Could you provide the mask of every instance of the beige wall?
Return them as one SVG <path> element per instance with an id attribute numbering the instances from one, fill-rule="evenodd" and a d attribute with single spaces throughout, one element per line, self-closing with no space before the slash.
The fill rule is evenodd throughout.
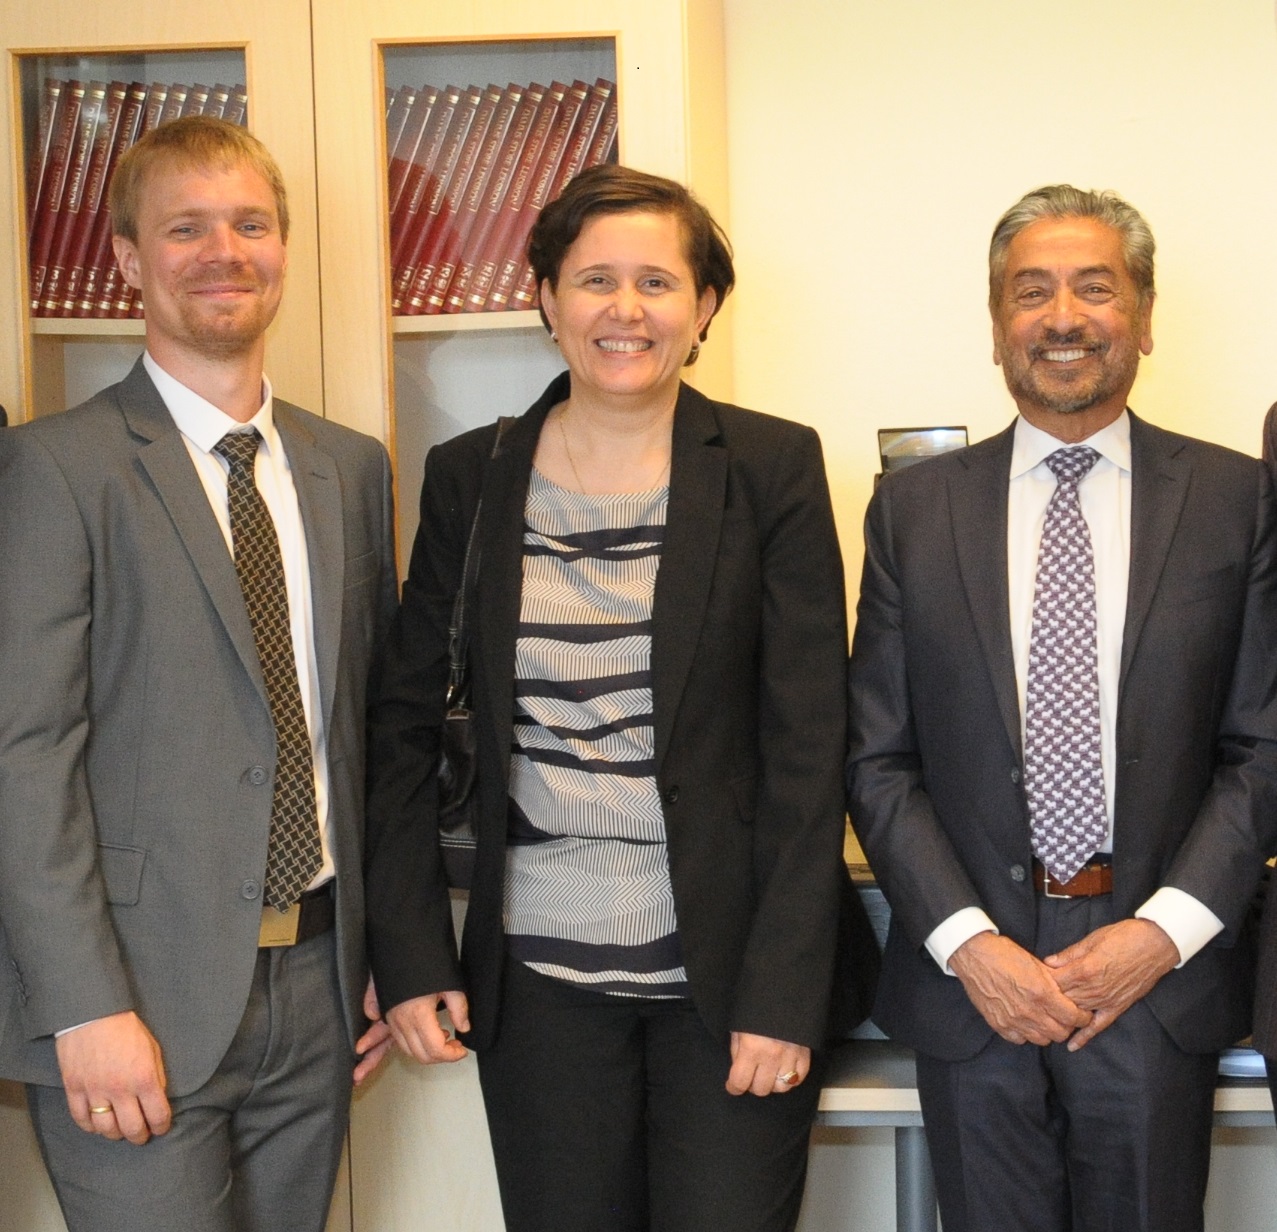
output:
<path id="1" fill-rule="evenodd" d="M 1005 0 L 788 0 L 726 0 L 730 218 L 740 277 L 734 329 L 736 400 L 816 425 L 824 438 L 853 594 L 858 583 L 862 515 L 877 464 L 875 431 L 879 426 L 965 423 L 976 440 L 1007 424 L 1014 410 L 991 359 L 984 279 L 988 238 L 998 214 L 1026 190 L 1059 180 L 1118 190 L 1148 216 L 1159 245 L 1154 355 L 1146 361 L 1131 401 L 1139 413 L 1164 426 L 1256 453 L 1263 411 L 1277 396 L 1277 27 L 1272 0 L 1076 0 L 1065 8 Z"/>

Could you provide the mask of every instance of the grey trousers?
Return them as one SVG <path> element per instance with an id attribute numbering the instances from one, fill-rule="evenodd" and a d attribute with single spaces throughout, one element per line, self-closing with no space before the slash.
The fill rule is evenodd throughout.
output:
<path id="1" fill-rule="evenodd" d="M 218 1069 L 203 1087 L 174 1101 L 171 1131 L 140 1146 L 85 1133 L 71 1120 L 62 1088 L 29 1086 L 28 1102 L 36 1135 L 70 1232 L 323 1232 L 349 1115 L 353 1057 L 342 1014 L 332 932 L 296 946 L 259 951 L 252 988 L 240 1027 Z"/>

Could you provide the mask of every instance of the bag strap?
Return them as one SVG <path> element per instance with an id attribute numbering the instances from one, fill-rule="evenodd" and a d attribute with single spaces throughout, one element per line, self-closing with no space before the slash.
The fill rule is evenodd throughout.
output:
<path id="1" fill-rule="evenodd" d="M 445 713 L 460 699 L 466 683 L 468 639 L 465 630 L 467 594 L 473 594 L 477 584 L 480 556 L 477 535 L 483 500 L 482 484 L 480 496 L 468 536 L 463 565 L 462 578 L 455 597 L 449 631 L 449 676 L 445 702 Z M 495 439 L 489 460 L 498 457 L 503 436 L 507 428 L 515 422 L 514 416 L 503 416 L 498 419 Z"/>

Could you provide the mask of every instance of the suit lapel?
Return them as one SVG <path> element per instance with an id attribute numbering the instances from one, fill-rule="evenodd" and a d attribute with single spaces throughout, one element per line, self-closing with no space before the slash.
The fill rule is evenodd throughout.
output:
<path id="1" fill-rule="evenodd" d="M 310 581 L 313 635 L 321 696 L 321 710 L 326 727 L 331 725 L 341 635 L 342 607 L 345 579 L 344 520 L 340 481 L 335 460 L 319 448 L 290 405 L 275 401 L 273 418 L 288 457 L 305 533 Z"/>
<path id="2" fill-rule="evenodd" d="M 961 579 L 1011 748 L 1021 751 L 1021 724 L 1010 633 L 1009 596 L 1007 569 L 1007 512 L 1009 473 L 1014 437 L 1014 423 L 1008 430 L 962 453 L 949 478 L 950 520 Z"/>
<path id="3" fill-rule="evenodd" d="M 1130 567 L 1126 616 L 1123 631 L 1119 688 L 1119 705 L 1137 646 L 1164 568 L 1188 491 L 1190 471 L 1189 463 L 1181 457 L 1182 441 L 1149 425 L 1130 414 L 1132 471 Z"/>
<path id="4" fill-rule="evenodd" d="M 252 630 L 232 558 L 182 438 L 163 401 L 139 360 L 119 387 L 120 406 L 131 431 L 146 442 L 138 450 L 138 460 L 150 478 L 237 653 L 264 702 L 267 698 Z"/>
<path id="5" fill-rule="evenodd" d="M 652 651 L 655 760 L 659 768 L 669 747 L 674 721 L 690 670 L 713 581 L 726 495 L 728 460 L 711 404 L 701 394 L 683 385 L 675 412 L 666 532 L 655 586 Z"/>

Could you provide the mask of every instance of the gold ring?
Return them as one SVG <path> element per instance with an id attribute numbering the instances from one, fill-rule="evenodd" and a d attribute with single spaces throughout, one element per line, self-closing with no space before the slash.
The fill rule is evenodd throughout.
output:
<path id="1" fill-rule="evenodd" d="M 776 1081 L 786 1086 L 793 1086 L 799 1081 L 799 1073 L 795 1070 L 790 1070 L 777 1075 Z"/>
<path id="2" fill-rule="evenodd" d="M 109 1114 L 114 1110 L 110 1104 L 105 1106 L 91 1106 L 90 1109 L 91 1114 Z"/>

